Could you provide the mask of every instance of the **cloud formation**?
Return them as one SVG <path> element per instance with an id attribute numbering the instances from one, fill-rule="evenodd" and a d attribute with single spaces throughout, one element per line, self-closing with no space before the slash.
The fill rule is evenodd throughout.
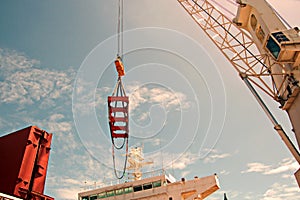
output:
<path id="1" fill-rule="evenodd" d="M 284 159 L 279 163 L 276 165 L 268 165 L 261 163 L 257 162 L 249 163 L 247 165 L 248 169 L 241 172 L 242 173 L 249 173 L 253 172 L 260 173 L 266 175 L 282 174 L 286 172 L 294 172 L 299 168 L 299 164 L 292 159 L 291 158 L 287 158 L 285 159 Z M 281 177 L 285 178 L 286 176 L 284 175 Z"/>
<path id="2" fill-rule="evenodd" d="M 277 183 L 272 184 L 270 188 L 264 193 L 262 200 L 292 200 L 299 199 L 300 196 L 299 191 L 300 193 L 299 187 L 295 185 L 291 187 L 291 185 L 283 184 L 279 183 L 275 182 Z"/>
<path id="3" fill-rule="evenodd" d="M 231 154 L 227 153 L 220 152 L 216 149 L 205 149 L 201 152 L 205 155 L 203 162 L 206 163 L 214 163 L 218 160 L 226 158 L 231 156 Z"/>
<path id="4" fill-rule="evenodd" d="M 165 108 L 167 112 L 168 111 L 172 108 L 179 109 L 186 109 L 190 107 L 190 103 L 187 99 L 187 97 L 184 93 L 172 91 L 166 88 L 156 85 L 158 86 L 144 86 L 137 88 L 133 84 L 132 86 L 128 85 L 130 98 L 130 110 L 135 110 L 139 109 L 140 106 L 146 103 L 151 104 L 158 104 Z"/>
<path id="5" fill-rule="evenodd" d="M 186 168 L 196 162 L 198 158 L 196 154 L 190 153 L 192 152 L 186 151 L 188 152 L 180 153 L 160 152 L 155 153 L 151 155 L 148 155 L 147 160 L 148 161 L 153 161 L 153 166 L 150 166 L 150 170 L 154 168 L 157 169 L 174 169 L 181 170 Z"/>
<path id="6" fill-rule="evenodd" d="M 75 73 L 73 69 L 61 70 L 54 70 L 39 66 L 42 64 L 37 60 L 28 58 L 27 56 L 19 52 L 0 48 L 0 108 L 3 113 L 7 113 L 4 119 L 0 118 L 0 126 L 3 132 L 14 130 L 18 127 L 22 127 L 30 125 L 37 125 L 42 129 L 53 134 L 51 149 L 51 159 L 48 170 L 46 187 L 47 189 L 46 194 L 54 193 L 56 198 L 61 199 L 76 199 L 80 184 L 80 180 L 91 180 L 92 178 L 81 172 L 80 167 L 84 168 L 80 162 L 83 160 L 87 163 L 91 163 L 92 158 L 84 150 L 82 153 L 82 147 L 75 134 L 73 128 L 71 108 L 71 96 L 74 77 Z M 75 170 L 69 170 L 73 167 Z M 86 166 L 90 169 L 90 165 Z M 61 165 L 62 161 L 65 164 Z"/>
<path id="7" fill-rule="evenodd" d="M 6 72 L 11 72 L 17 70 L 23 69 L 27 69 L 39 64 L 41 63 L 37 60 L 28 58 L 27 56 L 19 52 L 13 50 L 1 49 L 0 47 L 0 69 L 2 73 L 0 74 L 4 75 L 2 74 Z"/>
<path id="8" fill-rule="evenodd" d="M 0 75 L 0 101 L 3 103 L 14 103 L 24 105 L 33 105 L 36 101 L 45 106 L 48 104 L 53 105 L 53 101 L 60 98 L 69 97 L 72 91 L 72 83 L 74 75 L 74 71 L 72 69 L 65 71 L 59 71 L 46 69 L 42 69 L 35 67 L 40 64 L 37 60 L 27 58 L 27 57 L 17 52 L 13 51 L 0 49 L 0 71 L 2 75 Z"/>

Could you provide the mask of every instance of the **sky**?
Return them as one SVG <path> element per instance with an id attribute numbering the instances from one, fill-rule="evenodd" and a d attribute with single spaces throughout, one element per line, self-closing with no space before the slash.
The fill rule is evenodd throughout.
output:
<path id="1" fill-rule="evenodd" d="M 123 81 L 126 92 L 130 99 L 130 130 L 129 147 L 143 146 L 145 160 L 155 162 L 144 169 L 146 176 L 157 174 L 163 169 L 179 180 L 182 176 L 189 180 L 195 176 L 202 177 L 217 173 L 222 188 L 206 199 L 214 200 L 223 199 L 223 193 L 227 194 L 228 199 L 293 200 L 300 197 L 300 192 L 293 174 L 299 167 L 273 128 L 270 122 L 230 64 L 176 0 L 153 1 L 149 0 L 131 0 L 124 3 L 124 63 L 126 72 Z M 46 1 L 30 0 L 26 1 L 2 0 L 0 4 L 0 136 L 31 125 L 35 125 L 53 134 L 52 146 L 47 176 L 45 194 L 52 196 L 59 200 L 75 200 L 80 191 L 116 181 L 113 169 L 110 138 L 107 117 L 107 96 L 112 94 L 117 78 L 113 63 L 117 53 L 117 0 L 58 0 Z M 269 0 L 268 2 L 287 20 L 292 27 L 300 24 L 297 10 L 300 6 L 300 0 Z M 267 98 L 267 103 L 294 142 L 294 139 L 286 113 L 278 109 L 278 104 Z M 123 168 L 124 151 L 118 151 L 116 155 L 118 169 Z M 234 14 L 237 8 L 223 0 L 225 4 Z"/>

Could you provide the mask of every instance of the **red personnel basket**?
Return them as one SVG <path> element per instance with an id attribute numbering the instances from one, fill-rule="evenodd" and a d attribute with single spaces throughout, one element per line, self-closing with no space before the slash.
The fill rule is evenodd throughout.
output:
<path id="1" fill-rule="evenodd" d="M 128 138 L 129 129 L 128 126 L 128 110 L 129 98 L 126 96 L 108 96 L 108 114 L 110 130 L 112 139 L 117 138 Z"/>

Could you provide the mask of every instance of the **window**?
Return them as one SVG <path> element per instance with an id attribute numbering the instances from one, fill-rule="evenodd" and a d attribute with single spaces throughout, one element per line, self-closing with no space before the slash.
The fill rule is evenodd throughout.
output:
<path id="1" fill-rule="evenodd" d="M 257 24 L 257 20 L 254 14 L 251 15 L 250 23 L 253 30 L 255 30 Z"/>
<path id="2" fill-rule="evenodd" d="M 107 198 L 108 197 L 115 196 L 114 191 L 109 191 L 107 192 L 106 193 Z"/>
<path id="3" fill-rule="evenodd" d="M 96 200 L 97 199 L 97 195 L 93 195 L 89 197 L 89 200 Z"/>
<path id="4" fill-rule="evenodd" d="M 265 34 L 262 28 L 260 27 L 262 26 L 258 26 L 257 31 L 256 29 L 256 34 L 257 38 L 261 41 L 259 42 L 263 42 L 264 38 L 265 38 Z"/>
<path id="5" fill-rule="evenodd" d="M 133 192 L 133 188 L 131 187 L 127 187 L 129 188 L 124 188 L 124 192 L 125 194 Z"/>
<path id="6" fill-rule="evenodd" d="M 152 187 L 152 183 L 147 183 L 143 185 L 143 189 L 145 190 L 153 188 Z"/>
<path id="7" fill-rule="evenodd" d="M 115 194 L 118 195 L 122 195 L 124 193 L 123 189 L 117 189 L 116 191 L 115 189 Z"/>
<path id="8" fill-rule="evenodd" d="M 140 185 L 136 186 L 134 186 L 133 189 L 134 192 L 141 191 L 142 190 L 142 186 Z"/>
<path id="9" fill-rule="evenodd" d="M 106 197 L 106 193 L 105 192 L 101 192 L 103 193 L 98 194 L 98 198 L 105 198 Z"/>
<path id="10" fill-rule="evenodd" d="M 160 187 L 161 185 L 161 181 L 155 181 L 157 182 L 153 182 L 153 187 L 155 188 L 156 187 Z"/>
<path id="11" fill-rule="evenodd" d="M 271 34 L 275 37 L 273 38 L 277 38 L 275 39 L 280 43 L 284 41 L 289 41 L 289 40 L 285 35 L 284 33 L 280 32 L 276 32 Z"/>
<path id="12" fill-rule="evenodd" d="M 277 59 L 281 49 L 280 48 L 280 47 L 272 37 L 270 36 L 266 46 L 267 48 L 276 59 Z"/>
<path id="13" fill-rule="evenodd" d="M 82 197 L 82 200 L 89 200 L 88 196 L 84 196 L 86 197 Z"/>

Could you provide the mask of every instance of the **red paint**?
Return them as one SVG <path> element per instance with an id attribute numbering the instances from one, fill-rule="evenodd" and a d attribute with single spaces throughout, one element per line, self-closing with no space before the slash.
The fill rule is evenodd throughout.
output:
<path id="1" fill-rule="evenodd" d="M 109 124 L 112 138 L 128 138 L 128 134 L 129 130 L 128 126 L 128 108 L 129 98 L 126 96 L 109 96 L 108 99 L 109 122 Z"/>
<path id="2" fill-rule="evenodd" d="M 42 199 L 43 196 L 46 199 L 52 199 L 54 198 L 43 195 L 49 157 L 52 135 L 42 130 L 35 126 L 31 126 L 10 134 L 0 137 L 0 192 L 26 199 L 29 194 L 32 200 L 34 195 L 36 199 Z"/>

